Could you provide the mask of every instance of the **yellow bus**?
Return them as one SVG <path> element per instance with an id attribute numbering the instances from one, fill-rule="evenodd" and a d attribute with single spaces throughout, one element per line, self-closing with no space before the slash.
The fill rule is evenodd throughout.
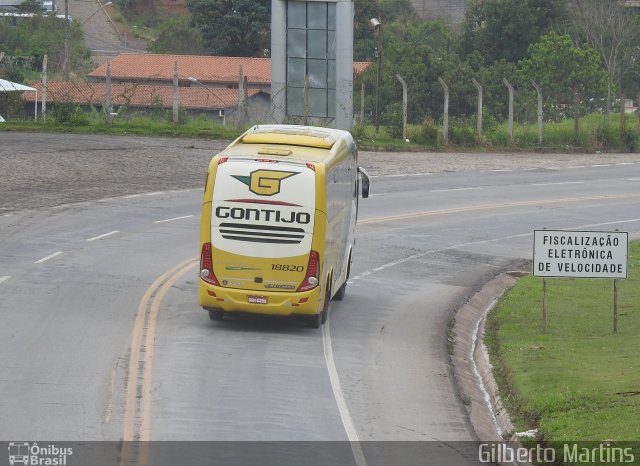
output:
<path id="1" fill-rule="evenodd" d="M 213 320 L 221 320 L 226 313 L 236 312 L 275 315 L 303 315 L 315 329 L 326 320 L 331 299 L 341 300 L 344 296 L 352 260 L 359 193 L 365 199 L 369 192 L 369 178 L 365 170 L 357 165 L 357 148 L 350 132 L 327 128 L 287 125 L 257 125 L 248 130 L 212 159 L 208 168 L 201 216 L 199 302 Z"/>

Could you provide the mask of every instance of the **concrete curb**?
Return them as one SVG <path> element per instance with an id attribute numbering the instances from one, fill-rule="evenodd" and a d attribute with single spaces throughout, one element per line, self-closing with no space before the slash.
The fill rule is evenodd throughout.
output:
<path id="1" fill-rule="evenodd" d="M 508 289 L 518 280 L 508 273 L 502 273 L 489 281 L 482 288 L 457 310 L 453 330 L 454 349 L 451 357 L 456 378 L 474 430 L 481 441 L 503 441 L 505 433 L 513 432 L 514 428 L 500 401 L 486 350 L 482 342 L 485 317 L 504 293 Z"/>

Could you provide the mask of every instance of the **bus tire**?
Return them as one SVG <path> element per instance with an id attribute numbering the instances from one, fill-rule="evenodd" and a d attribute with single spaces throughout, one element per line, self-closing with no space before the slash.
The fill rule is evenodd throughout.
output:
<path id="1" fill-rule="evenodd" d="M 346 292 L 347 282 L 349 278 L 350 274 L 351 258 L 351 254 L 350 252 L 349 256 L 347 272 L 344 283 L 342 285 L 335 294 L 333 299 L 337 301 L 342 301 L 344 297 Z"/>
<path id="2" fill-rule="evenodd" d="M 342 301 L 345 295 L 346 291 L 347 282 L 345 281 L 335 294 L 333 299 L 337 301 Z"/>
<path id="3" fill-rule="evenodd" d="M 325 298 L 324 305 L 322 311 L 315 315 L 311 316 L 309 321 L 311 328 L 320 328 L 321 325 L 325 323 L 328 317 L 330 306 L 331 298 L 331 294 L 330 289 L 331 288 L 327 287 L 327 292 Z"/>
<path id="4" fill-rule="evenodd" d="M 210 320 L 215 321 L 222 321 L 224 317 L 225 312 L 221 309 L 208 309 L 209 316 Z"/>
<path id="5" fill-rule="evenodd" d="M 323 309 L 321 319 L 321 324 L 324 324 L 328 318 L 330 310 L 331 298 L 331 289 L 328 283 L 327 285 L 327 290 Z"/>
<path id="6" fill-rule="evenodd" d="M 309 326 L 312 328 L 316 329 L 320 328 L 320 327 L 323 322 L 323 317 L 324 311 L 323 311 L 313 315 L 309 318 Z"/>

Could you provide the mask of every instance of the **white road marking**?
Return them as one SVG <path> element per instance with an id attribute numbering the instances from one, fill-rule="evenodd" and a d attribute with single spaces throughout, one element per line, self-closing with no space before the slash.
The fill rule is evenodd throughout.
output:
<path id="1" fill-rule="evenodd" d="M 640 181 L 640 178 L 627 178 L 629 179 L 625 179 L 628 181 Z"/>
<path id="2" fill-rule="evenodd" d="M 120 231 L 116 230 L 114 231 L 113 231 L 100 235 L 87 239 L 88 242 L 94 241 L 119 233 L 119 232 Z"/>
<path id="3" fill-rule="evenodd" d="M 149 193 L 145 193 L 146 196 L 153 196 L 166 194 L 163 192 L 151 192 Z"/>
<path id="4" fill-rule="evenodd" d="M 416 259 L 423 257 L 427 255 L 452 249 L 458 249 L 464 247 L 479 245 L 494 242 L 526 237 L 533 236 L 533 232 L 511 235 L 503 237 L 458 244 L 436 249 L 421 252 L 399 259 L 389 262 L 363 272 L 359 275 L 355 276 L 348 280 L 349 285 L 356 281 L 364 278 L 379 271 Z M 633 223 L 640 222 L 640 218 L 631 219 L 589 224 L 563 228 L 558 228 L 561 230 L 578 230 L 587 228 L 599 227 L 620 224 Z"/>
<path id="5" fill-rule="evenodd" d="M 420 173 L 400 174 L 378 175 L 373 175 L 369 177 L 372 178 L 381 178 L 400 177 L 408 177 L 423 176 L 427 176 L 435 174 L 432 172 L 423 172 L 425 173 Z"/>
<path id="6" fill-rule="evenodd" d="M 625 165 L 634 165 L 634 163 L 630 162 L 623 162 L 619 163 L 613 164 L 618 166 Z"/>
<path id="7" fill-rule="evenodd" d="M 325 361 L 328 371 L 330 382 L 343 425 L 345 429 L 357 466 L 366 466 L 366 460 L 360 444 L 359 437 L 350 414 L 339 379 L 338 374 L 333 355 L 331 341 L 329 324 L 330 322 L 330 314 L 328 319 L 322 327 L 322 332 Z"/>
<path id="8" fill-rule="evenodd" d="M 607 167 L 613 165 L 611 164 L 592 164 L 594 165 L 590 165 L 590 167 Z"/>
<path id="9" fill-rule="evenodd" d="M 93 204 L 93 202 L 91 201 L 81 201 L 83 202 L 67 203 L 51 207 L 51 209 L 60 209 L 68 207 L 76 207 L 89 206 Z"/>
<path id="10" fill-rule="evenodd" d="M 566 167 L 569 169 L 586 168 L 586 166 L 584 165 L 579 165 L 577 166 L 572 166 Z"/>
<path id="11" fill-rule="evenodd" d="M 569 181 L 565 182 L 558 182 L 540 183 L 536 183 L 529 185 L 532 186 L 548 186 L 555 185 L 553 186 L 562 185 L 585 184 L 585 181 Z"/>
<path id="12" fill-rule="evenodd" d="M 170 193 L 183 193 L 193 191 L 200 188 L 190 188 L 192 189 L 188 189 L 172 190 L 167 191 Z"/>
<path id="13" fill-rule="evenodd" d="M 477 187 L 467 187 L 465 188 L 452 188 L 435 190 L 431 190 L 428 192 L 434 193 L 443 192 L 460 191 L 479 190 L 483 188 Z"/>
<path id="14" fill-rule="evenodd" d="M 596 227 L 612 225 L 621 224 L 640 222 L 640 218 L 636 219 L 633 219 L 616 221 L 608 222 L 593 224 L 583 225 L 577 226 L 570 228 L 564 229 L 567 230 L 579 230 L 577 229 Z"/>
<path id="15" fill-rule="evenodd" d="M 154 221 L 153 223 L 155 224 L 167 222 L 184 219 L 194 217 L 194 215 L 186 215 L 188 216 L 184 216 L 166 219 L 162 220 Z"/>
<path id="16" fill-rule="evenodd" d="M 63 252 L 62 251 L 58 251 L 45 257 L 34 262 L 36 264 L 40 264 L 53 258 L 59 255 L 63 254 Z"/>
<path id="17" fill-rule="evenodd" d="M 140 197 L 143 195 L 141 194 L 134 194 L 130 195 L 124 196 L 124 199 L 128 199 Z"/>
<path id="18" fill-rule="evenodd" d="M 489 171 L 493 172 L 511 172 L 514 170 L 512 169 L 493 169 Z"/>
<path id="19" fill-rule="evenodd" d="M 0 283 L 2 283 L 6 281 L 12 277 L 10 276 L 6 275 L 8 276 L 4 276 L 0 277 Z"/>

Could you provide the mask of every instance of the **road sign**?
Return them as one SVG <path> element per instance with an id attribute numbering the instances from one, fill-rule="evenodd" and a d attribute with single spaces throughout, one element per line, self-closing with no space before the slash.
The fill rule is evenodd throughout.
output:
<path id="1" fill-rule="evenodd" d="M 627 278 L 628 248 L 628 232 L 571 231 L 537 230 L 534 233 L 533 275 L 543 277 L 607 278 L 608 279 Z"/>

